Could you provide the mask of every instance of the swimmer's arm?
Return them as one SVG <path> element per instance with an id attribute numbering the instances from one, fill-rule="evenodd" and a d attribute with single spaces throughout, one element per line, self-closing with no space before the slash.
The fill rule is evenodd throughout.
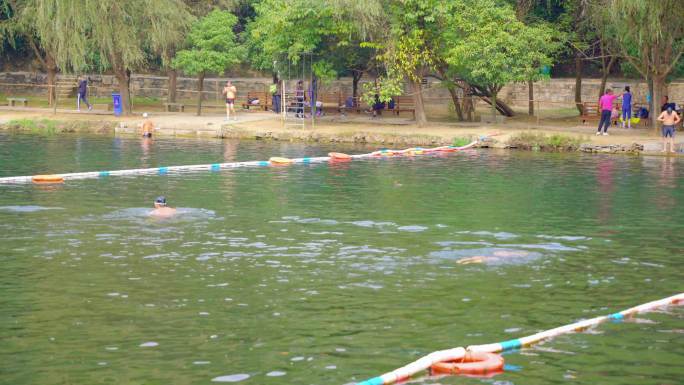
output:
<path id="1" fill-rule="evenodd" d="M 657 119 L 659 121 L 664 121 L 665 112 L 662 112 Z"/>

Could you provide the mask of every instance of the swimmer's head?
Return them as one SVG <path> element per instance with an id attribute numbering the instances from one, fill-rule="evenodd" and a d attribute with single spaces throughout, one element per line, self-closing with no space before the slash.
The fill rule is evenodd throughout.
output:
<path id="1" fill-rule="evenodd" d="M 625 90 L 626 92 L 630 92 L 630 86 L 625 86 Z"/>
<path id="2" fill-rule="evenodd" d="M 142 118 L 147 118 L 149 116 L 147 112 L 144 112 L 142 116 L 144 117 Z"/>
<path id="3" fill-rule="evenodd" d="M 674 111 L 672 106 L 670 104 L 667 108 L 667 112 L 670 114 Z"/>
<path id="4" fill-rule="evenodd" d="M 154 203 L 155 208 L 164 207 L 168 206 L 167 205 L 166 199 L 164 196 L 160 196 L 158 197 L 157 197 Z"/>
<path id="5" fill-rule="evenodd" d="M 613 92 L 614 91 L 610 88 L 609 87 L 606 91 L 607 94 L 612 94 Z"/>
<path id="6" fill-rule="evenodd" d="M 230 80 L 229 79 L 226 83 L 227 87 L 228 86 L 232 85 L 232 81 Z"/>

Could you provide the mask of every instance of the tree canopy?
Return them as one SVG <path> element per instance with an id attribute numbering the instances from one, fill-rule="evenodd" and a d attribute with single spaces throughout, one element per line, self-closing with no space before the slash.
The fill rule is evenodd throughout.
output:
<path id="1" fill-rule="evenodd" d="M 204 76 L 207 72 L 214 73 L 222 73 L 229 67 L 240 62 L 246 53 L 243 47 L 237 43 L 233 28 L 237 22 L 236 16 L 226 11 L 215 10 L 193 24 L 187 38 L 187 48 L 178 52 L 173 60 L 172 66 L 179 69 L 190 75 L 199 75 L 198 105 L 197 114 L 201 115 L 201 106 Z"/>
<path id="2" fill-rule="evenodd" d="M 413 96 L 419 125 L 427 122 L 422 107 L 422 81 L 431 75 L 439 78 L 451 94 L 458 117 L 462 119 L 466 96 L 478 96 L 505 115 L 514 113 L 496 95 L 504 85 L 514 82 L 528 82 L 532 99 L 532 82 L 546 76 L 540 68 L 551 68 L 554 74 L 576 73 L 576 100 L 580 105 L 582 73 L 600 71 L 604 85 L 610 73 L 638 74 L 653 84 L 655 100 L 663 93 L 668 77 L 683 72 L 684 28 L 679 10 L 684 9 L 684 0 L 282 0 L 0 0 L 0 48 L 8 54 L 34 57 L 48 73 L 48 82 L 53 84 L 56 72 L 106 71 L 114 74 L 118 80 L 126 111 L 130 105 L 128 87 L 131 71 L 167 69 L 169 76 L 169 100 L 175 99 L 176 68 L 189 75 L 220 74 L 240 63 L 252 70 L 270 72 L 274 77 L 289 62 L 296 63 L 304 55 L 311 60 L 312 76 L 323 80 L 352 75 L 354 96 L 362 76 L 373 79 L 364 86 L 366 101 L 372 101 L 376 94 L 385 102 L 400 94 Z"/>

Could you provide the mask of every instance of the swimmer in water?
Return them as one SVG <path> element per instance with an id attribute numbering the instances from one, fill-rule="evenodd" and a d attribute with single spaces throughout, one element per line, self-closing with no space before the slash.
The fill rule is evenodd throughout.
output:
<path id="1" fill-rule="evenodd" d="M 143 113 L 143 118 L 146 118 L 145 119 L 142 124 L 142 137 L 146 138 L 150 138 L 152 137 L 152 133 L 154 129 L 154 124 L 151 119 L 148 118 L 148 113 L 144 112 L 146 113 Z"/>
<path id="2" fill-rule="evenodd" d="M 465 264 L 488 263 L 495 263 L 503 261 L 503 260 L 519 258 L 525 258 L 529 256 L 529 253 L 524 251 L 514 251 L 498 250 L 493 252 L 491 256 L 475 256 L 461 259 L 456 262 L 459 264 Z"/>
<path id="3" fill-rule="evenodd" d="M 163 218 L 167 218 L 172 216 L 176 214 L 177 210 L 173 208 L 167 206 L 166 198 L 163 195 L 155 199 L 154 205 L 154 209 L 149 215 L 158 217 Z"/>

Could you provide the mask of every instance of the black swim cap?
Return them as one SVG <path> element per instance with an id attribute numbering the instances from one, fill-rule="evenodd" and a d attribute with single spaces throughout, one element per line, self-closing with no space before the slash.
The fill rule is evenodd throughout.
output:
<path id="1" fill-rule="evenodd" d="M 155 203 L 163 205 L 166 205 L 166 198 L 164 196 L 160 196 L 156 198 Z"/>

